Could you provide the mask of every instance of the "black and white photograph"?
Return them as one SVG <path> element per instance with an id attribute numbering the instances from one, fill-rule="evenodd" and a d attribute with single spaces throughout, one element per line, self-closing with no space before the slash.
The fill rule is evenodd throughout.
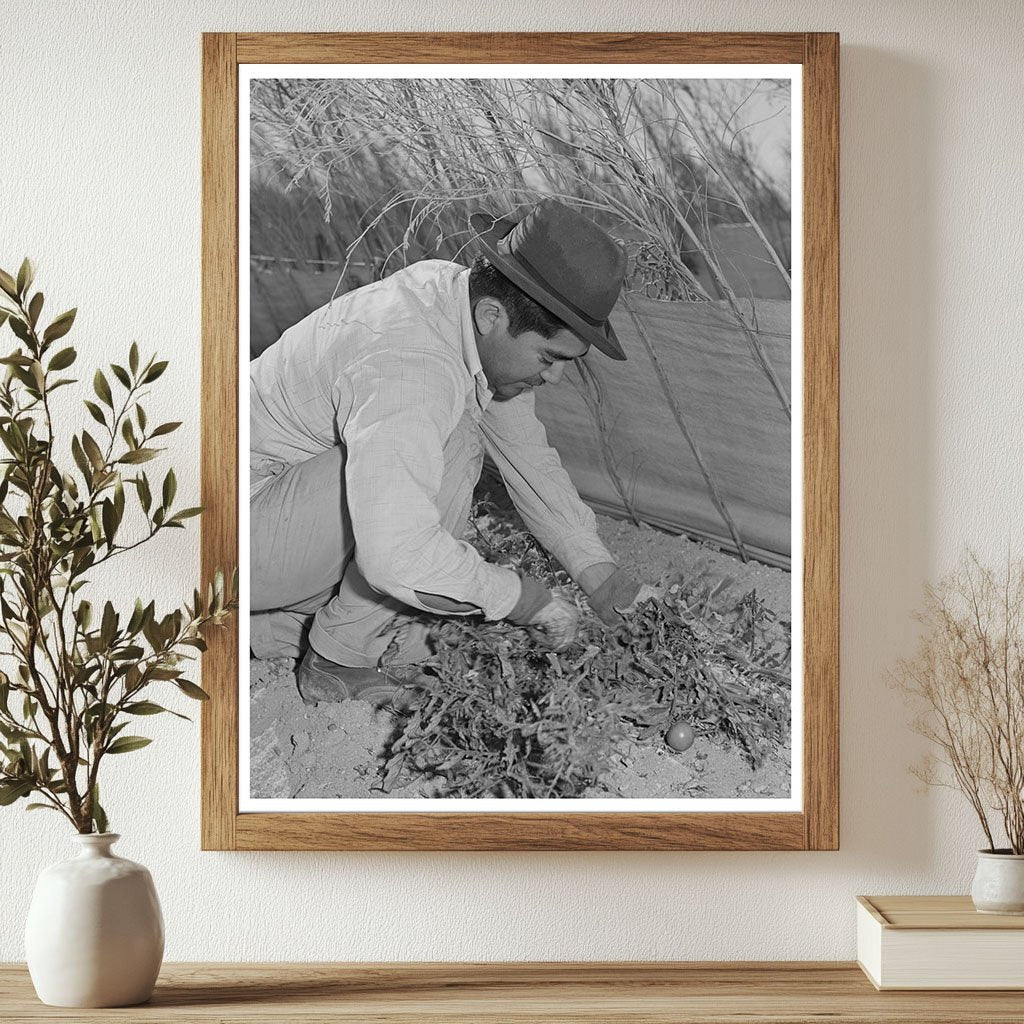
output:
<path id="1" fill-rule="evenodd" d="M 241 809 L 293 810 L 494 810 L 796 810 L 800 809 L 802 594 L 800 67 L 739 65 L 637 66 L 249 66 L 240 84 L 240 281 L 241 396 L 240 471 L 243 660 L 239 710 Z"/>

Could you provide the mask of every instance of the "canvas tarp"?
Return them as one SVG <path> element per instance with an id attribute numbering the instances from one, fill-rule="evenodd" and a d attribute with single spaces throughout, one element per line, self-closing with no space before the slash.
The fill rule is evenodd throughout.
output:
<path id="1" fill-rule="evenodd" d="M 734 533 L 750 555 L 777 564 L 788 564 L 790 553 L 790 424 L 784 405 L 751 349 L 752 341 L 725 302 L 684 303 L 649 300 L 631 296 L 613 312 L 612 321 L 628 360 L 617 363 L 592 350 L 585 359 L 599 383 L 600 400 L 575 371 L 556 389 L 538 391 L 538 413 L 581 494 L 591 503 L 663 528 L 702 535 L 735 549 Z M 740 313 L 751 326 L 786 395 L 790 388 L 789 303 L 778 299 L 741 303 Z"/>
<path id="2" fill-rule="evenodd" d="M 742 300 L 735 310 L 726 302 L 668 302 L 631 295 L 615 309 L 611 318 L 628 359 L 617 363 L 592 350 L 582 371 L 573 368 L 558 386 L 537 391 L 537 411 L 582 497 L 600 510 L 622 517 L 631 516 L 661 528 L 706 537 L 734 550 L 741 545 L 749 556 L 788 567 L 790 555 L 790 420 L 778 391 L 790 396 L 790 302 L 777 299 Z M 338 280 L 332 275 L 277 269 L 251 272 L 251 352 L 254 357 L 285 329 L 331 298 Z M 764 367 L 774 371 L 776 388 Z"/>

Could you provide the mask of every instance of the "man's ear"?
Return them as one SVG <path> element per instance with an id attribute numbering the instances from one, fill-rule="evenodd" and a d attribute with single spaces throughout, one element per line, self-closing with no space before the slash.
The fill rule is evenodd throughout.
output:
<path id="1" fill-rule="evenodd" d="M 482 337 L 486 337 L 494 331 L 495 327 L 500 326 L 503 319 L 507 319 L 507 315 L 501 302 L 492 296 L 485 296 L 478 300 L 473 309 L 473 320 L 476 331 Z"/>

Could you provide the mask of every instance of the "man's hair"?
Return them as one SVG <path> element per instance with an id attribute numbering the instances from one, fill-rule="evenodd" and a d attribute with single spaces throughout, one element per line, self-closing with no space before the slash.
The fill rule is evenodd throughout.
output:
<path id="1" fill-rule="evenodd" d="M 566 324 L 535 301 L 500 272 L 485 256 L 477 254 L 470 268 L 469 289 L 471 306 L 475 307 L 476 303 L 485 297 L 490 297 L 499 301 L 505 309 L 509 319 L 509 335 L 515 338 L 526 331 L 536 332 L 545 339 L 549 339 L 562 330 L 569 330 Z"/>

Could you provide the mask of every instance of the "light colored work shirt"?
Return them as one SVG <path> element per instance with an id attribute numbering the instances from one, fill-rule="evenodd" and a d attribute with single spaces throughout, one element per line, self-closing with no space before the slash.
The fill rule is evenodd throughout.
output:
<path id="1" fill-rule="evenodd" d="M 341 296 L 295 325 L 250 365 L 250 436 L 251 494 L 263 484 L 269 466 L 296 465 L 340 443 L 346 450 L 345 487 L 358 567 L 372 587 L 414 607 L 433 611 L 419 601 L 416 591 L 475 605 L 490 619 L 504 618 L 517 602 L 521 586 L 514 571 L 486 562 L 475 548 L 443 529 L 436 504 L 444 468 L 443 446 L 466 411 L 477 421 L 483 440 L 529 530 L 575 578 L 588 566 L 613 560 L 598 537 L 593 512 L 582 502 L 535 414 L 530 390 L 505 401 L 493 401 L 476 346 L 468 290 L 469 270 L 453 262 L 421 261 L 380 281 Z"/>

